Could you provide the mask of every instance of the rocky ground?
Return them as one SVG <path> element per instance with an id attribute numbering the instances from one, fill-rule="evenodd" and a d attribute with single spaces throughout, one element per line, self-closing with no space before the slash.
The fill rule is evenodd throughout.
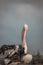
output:
<path id="1" fill-rule="evenodd" d="M 28 64 L 30 63 L 27 64 L 22 62 L 16 61 L 17 62 L 13 62 L 8 65 L 43 65 L 43 64 Z M 0 54 L 0 65 L 5 65 L 4 62 L 4 55 L 2 54 Z"/>
<path id="2" fill-rule="evenodd" d="M 30 64 L 26 64 L 22 62 L 16 61 L 17 62 L 13 62 L 8 65 L 28 65 Z M 0 65 L 5 65 L 4 62 L 4 55 L 2 54 L 0 54 Z"/>
<path id="3" fill-rule="evenodd" d="M 29 64 L 19 62 L 13 62 L 8 65 L 31 65 Z M 5 65 L 2 58 L 1 60 L 0 58 L 0 65 Z"/>

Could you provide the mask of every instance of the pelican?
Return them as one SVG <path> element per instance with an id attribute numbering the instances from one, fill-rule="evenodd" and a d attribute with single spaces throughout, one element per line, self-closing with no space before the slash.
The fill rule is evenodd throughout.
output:
<path id="1" fill-rule="evenodd" d="M 27 51 L 28 49 L 26 41 L 26 34 L 28 30 L 28 25 L 26 23 L 23 27 L 22 38 L 22 46 L 24 49 L 24 54 L 25 54 L 27 55 L 25 55 L 22 57 L 22 61 L 24 61 L 24 63 L 28 63 L 32 61 L 32 55 L 31 54 L 27 54 Z"/>
<path id="2" fill-rule="evenodd" d="M 25 63 L 30 63 L 31 62 L 33 57 L 32 56 L 32 55 L 27 53 L 28 51 L 28 49 L 26 41 L 26 34 L 28 30 L 28 25 L 26 24 L 24 24 L 22 31 L 22 38 L 21 36 L 22 40 L 21 38 L 22 42 L 22 46 L 21 44 L 22 49 L 21 50 L 20 55 L 22 55 L 22 51 L 24 51 L 23 54 L 23 56 L 21 56 L 21 63 L 23 61 Z M 17 45 L 15 51 L 14 50 L 10 56 L 12 56 L 13 53 L 18 52 L 19 48 L 20 50 L 20 45 Z"/>
<path id="3" fill-rule="evenodd" d="M 19 52 L 21 56 L 21 63 L 23 61 L 24 63 L 30 63 L 32 61 L 32 55 L 27 53 L 28 51 L 27 43 L 26 43 L 26 34 L 28 30 L 28 25 L 27 24 L 24 24 L 23 29 L 22 29 L 22 37 L 21 36 L 22 44 L 21 45 L 17 45 L 15 46 L 16 48 L 11 50 L 11 51 L 10 50 L 6 58 L 11 57 L 12 55 L 15 55 L 15 53 L 18 53 Z M 5 62 L 7 61 L 6 59 L 4 60 Z M 23 56 L 22 55 L 23 54 Z M 20 51 L 20 52 L 19 51 Z M 13 57 L 14 58 L 14 57 Z"/>

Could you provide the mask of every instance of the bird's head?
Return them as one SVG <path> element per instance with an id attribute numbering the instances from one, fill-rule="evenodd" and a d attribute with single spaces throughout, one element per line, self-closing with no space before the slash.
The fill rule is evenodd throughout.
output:
<path id="1" fill-rule="evenodd" d="M 24 28 L 27 32 L 28 28 L 28 25 L 26 24 L 24 24 Z"/>

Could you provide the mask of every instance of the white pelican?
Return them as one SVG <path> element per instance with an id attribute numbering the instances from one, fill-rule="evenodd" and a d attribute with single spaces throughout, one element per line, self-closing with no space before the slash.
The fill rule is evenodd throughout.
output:
<path id="1" fill-rule="evenodd" d="M 26 40 L 26 34 L 28 29 L 28 25 L 26 23 L 23 27 L 22 38 L 22 46 L 24 49 L 24 54 L 25 54 L 27 55 L 25 55 L 22 57 L 22 61 L 24 61 L 24 63 L 28 63 L 32 61 L 32 55 L 31 54 L 27 54 L 27 51 L 28 50 Z"/>
<path id="2" fill-rule="evenodd" d="M 28 25 L 26 23 L 23 27 L 22 32 L 22 43 L 21 47 L 24 49 L 22 50 L 21 49 L 21 53 L 23 51 L 24 50 L 23 56 L 22 56 L 21 57 L 21 61 L 23 61 L 25 63 L 30 63 L 32 60 L 32 55 L 31 54 L 27 54 L 27 49 L 28 51 L 26 40 L 26 34 L 28 29 Z M 20 48 L 20 45 L 16 45 L 15 51 L 14 48 L 11 52 L 10 50 L 10 53 L 8 54 L 9 56 L 10 57 L 16 53 L 16 51 L 17 53 Z M 5 63 L 7 61 L 5 58 Z M 22 55 L 23 54 L 22 53 L 20 54 Z M 15 58 L 14 56 L 13 58 Z M 10 63 L 10 62 L 9 61 L 9 63 Z"/>

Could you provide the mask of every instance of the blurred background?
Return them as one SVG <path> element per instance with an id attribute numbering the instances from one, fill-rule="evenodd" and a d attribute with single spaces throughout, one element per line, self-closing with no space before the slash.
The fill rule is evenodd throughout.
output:
<path id="1" fill-rule="evenodd" d="M 4 44 L 21 44 L 21 40 L 22 28 L 25 23 L 28 24 L 29 29 L 28 27 L 27 37 L 26 39 L 27 41 L 27 43 L 30 53 L 34 54 L 38 53 L 37 52 L 38 49 L 42 56 L 43 54 L 43 0 L 0 0 L 0 46 Z"/>

